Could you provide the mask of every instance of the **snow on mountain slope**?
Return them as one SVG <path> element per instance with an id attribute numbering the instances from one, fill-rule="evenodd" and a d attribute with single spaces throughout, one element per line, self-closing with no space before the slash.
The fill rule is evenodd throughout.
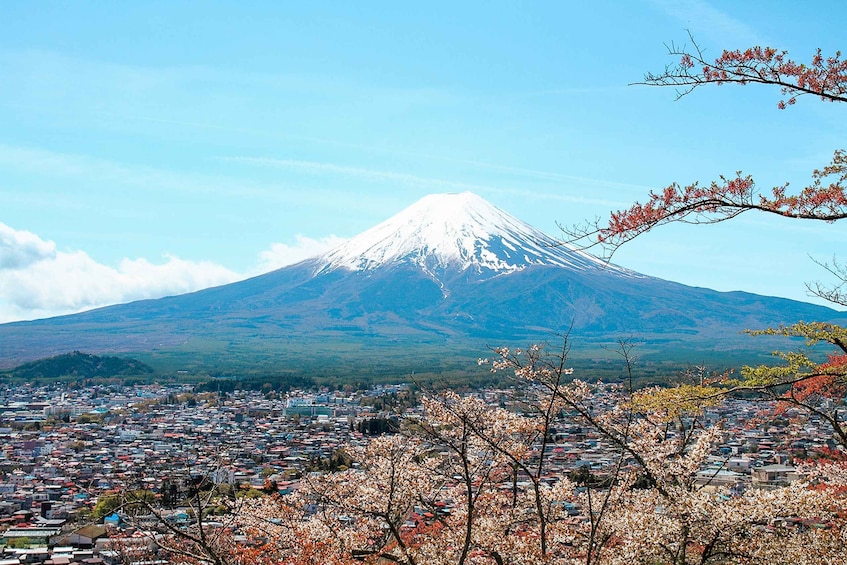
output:
<path id="1" fill-rule="evenodd" d="M 393 264 L 407 263 L 417 266 L 435 278 L 435 273 L 448 268 L 477 273 L 482 278 L 518 271 L 532 265 L 550 265 L 579 270 L 603 268 L 620 275 L 637 276 L 634 272 L 605 263 L 590 255 L 573 249 L 497 208 L 474 193 L 430 194 L 394 216 L 357 236 L 317 259 L 317 273 L 324 273 L 339 269 L 366 271 Z"/>

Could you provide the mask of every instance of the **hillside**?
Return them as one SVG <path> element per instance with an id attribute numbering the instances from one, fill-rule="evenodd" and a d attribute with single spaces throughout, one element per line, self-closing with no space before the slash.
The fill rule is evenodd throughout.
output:
<path id="1" fill-rule="evenodd" d="M 4 373 L 7 377 L 29 381 L 40 379 L 61 379 L 67 377 L 76 377 L 80 379 L 122 377 L 154 374 L 154 370 L 147 365 L 136 360 L 109 356 L 101 356 L 74 351 L 74 352 L 38 360 L 21 365 Z"/>

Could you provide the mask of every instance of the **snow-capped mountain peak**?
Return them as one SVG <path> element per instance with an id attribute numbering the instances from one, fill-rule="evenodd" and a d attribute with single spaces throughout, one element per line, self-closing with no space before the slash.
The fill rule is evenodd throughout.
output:
<path id="1" fill-rule="evenodd" d="M 407 263 L 415 265 L 432 274 L 448 267 L 464 271 L 470 269 L 483 275 L 491 276 L 521 270 L 531 265 L 552 265 L 580 270 L 608 267 L 605 263 L 587 254 L 573 249 L 499 209 L 472 192 L 428 195 L 387 220 L 351 239 L 318 259 L 318 272 L 325 272 L 341 268 L 356 271 L 365 271 L 392 264 Z M 624 270 L 612 267 L 616 272 Z"/>

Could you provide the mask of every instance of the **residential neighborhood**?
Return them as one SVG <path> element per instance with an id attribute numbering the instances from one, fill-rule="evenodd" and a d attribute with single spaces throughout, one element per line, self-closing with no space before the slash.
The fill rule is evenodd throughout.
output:
<path id="1" fill-rule="evenodd" d="M 179 506 L 180 493 L 199 479 L 260 496 L 275 492 L 282 496 L 296 491 L 305 473 L 327 472 L 330 459 L 346 447 L 366 444 L 370 427 L 362 422 L 416 420 L 423 416 L 410 385 L 377 386 L 365 391 L 295 390 L 284 393 L 236 390 L 232 393 L 195 393 L 190 385 L 102 385 L 72 388 L 65 385 L 37 387 L 24 385 L 0 388 L 0 538 L 4 546 L 1 564 L 44 563 L 49 565 L 115 563 L 121 560 L 115 545 L 146 544 L 149 538 L 137 534 L 138 521 L 127 522 L 119 505 L 109 508 L 109 498 L 126 491 L 149 492 L 170 520 L 187 520 L 187 510 Z M 698 477 L 700 484 L 730 487 L 733 492 L 784 485 L 800 477 L 793 463 L 832 443 L 826 428 L 813 419 L 802 419 L 792 411 L 764 414 L 756 403 L 730 399 L 705 413 L 705 421 L 723 426 L 727 440 L 715 450 Z M 613 451 L 596 433 L 573 424 L 564 413 L 546 447 L 546 481 L 552 483 L 581 469 L 602 475 L 616 461 Z M 491 405 L 521 410 L 511 390 L 485 390 L 472 393 Z M 410 514 L 411 522 L 424 519 L 423 512 Z"/>

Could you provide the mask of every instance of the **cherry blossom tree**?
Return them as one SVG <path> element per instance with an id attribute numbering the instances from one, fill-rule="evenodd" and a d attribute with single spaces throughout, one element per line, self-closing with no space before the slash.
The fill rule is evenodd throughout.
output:
<path id="1" fill-rule="evenodd" d="M 606 257 L 610 257 L 621 245 L 661 225 L 674 222 L 713 223 L 727 220 L 749 211 L 757 211 L 786 217 L 831 222 L 847 218 L 847 154 L 844 149 L 836 149 L 831 162 L 811 172 L 811 183 L 797 191 L 789 192 L 788 183 L 760 192 L 752 176 L 739 173 L 704 184 L 697 182 L 686 185 L 673 183 L 658 192 L 651 192 L 643 203 L 637 202 L 627 209 L 613 212 L 607 222 L 598 221 L 569 229 L 569 238 L 588 247 L 599 246 Z M 787 52 L 768 47 L 754 47 L 746 50 L 724 51 L 716 60 L 708 60 L 699 45 L 691 37 L 690 46 L 669 45 L 667 52 L 678 61 L 658 73 L 647 73 L 640 84 L 676 88 L 679 99 L 706 85 L 734 84 L 739 85 L 758 84 L 777 87 L 783 96 L 777 107 L 785 110 L 803 96 L 812 96 L 828 102 L 847 102 L 847 60 L 842 60 L 840 51 L 825 58 L 819 49 L 809 64 L 799 63 L 789 58 Z M 837 263 L 830 268 L 838 272 L 844 272 Z"/>
<path id="2" fill-rule="evenodd" d="M 569 239 L 587 248 L 596 248 L 609 259 L 620 246 L 660 226 L 671 223 L 709 224 L 726 221 L 746 212 L 757 212 L 810 221 L 834 222 L 847 218 L 847 150 L 835 149 L 831 162 L 812 172 L 810 182 L 798 190 L 791 190 L 788 183 L 761 191 L 753 177 L 739 172 L 705 184 L 696 181 L 687 185 L 673 183 L 659 191 L 649 193 L 645 201 L 612 213 L 607 221 L 596 221 L 567 230 Z M 640 84 L 676 88 L 678 100 L 707 85 L 742 85 L 757 84 L 778 88 L 782 95 L 776 107 L 783 110 L 792 106 L 803 96 L 833 103 L 847 102 L 847 64 L 839 52 L 827 57 L 819 49 L 808 63 L 800 63 L 789 57 L 787 52 L 768 47 L 755 47 L 744 50 L 724 51 L 717 59 L 709 60 L 691 37 L 688 45 L 669 45 L 668 52 L 677 61 L 659 73 L 648 73 Z M 831 426 L 838 442 L 847 449 L 847 429 L 839 413 L 839 400 L 843 398 L 847 381 L 847 337 L 843 328 L 828 323 L 802 323 L 789 326 L 749 332 L 753 335 L 774 335 L 805 338 L 809 345 L 827 344 L 835 348 L 824 362 L 815 361 L 804 351 L 794 351 L 775 354 L 785 362 L 778 366 L 745 367 L 741 378 L 731 382 L 733 391 L 743 390 L 759 392 L 762 399 L 795 406 L 820 417 Z M 847 306 L 847 269 L 834 258 L 832 263 L 818 263 L 837 280 L 832 286 L 815 282 L 807 285 L 811 293 L 839 305 Z M 728 391 L 694 391 L 703 398 Z"/>

